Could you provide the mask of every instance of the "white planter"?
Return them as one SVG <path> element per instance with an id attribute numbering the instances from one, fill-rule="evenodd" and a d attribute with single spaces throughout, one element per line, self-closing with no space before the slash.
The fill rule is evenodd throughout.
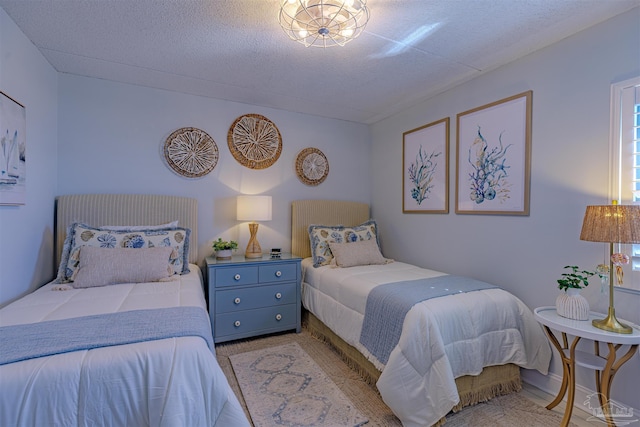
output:
<path id="1" fill-rule="evenodd" d="M 580 294 L 580 289 L 572 288 L 568 288 L 565 292 L 561 292 L 556 299 L 556 308 L 558 315 L 567 318 L 577 320 L 588 320 L 590 308 L 587 299 Z"/>
<path id="2" fill-rule="evenodd" d="M 216 258 L 222 260 L 228 260 L 232 258 L 232 249 L 225 249 L 227 250 L 222 250 L 216 251 Z"/>

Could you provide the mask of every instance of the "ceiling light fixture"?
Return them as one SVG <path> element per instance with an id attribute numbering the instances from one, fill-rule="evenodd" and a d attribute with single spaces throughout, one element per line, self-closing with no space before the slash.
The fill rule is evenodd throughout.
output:
<path id="1" fill-rule="evenodd" d="M 291 39 L 301 43 L 307 47 L 311 46 L 318 47 L 343 46 L 360 35 L 363 31 L 370 17 L 369 10 L 366 6 L 366 0 L 282 0 L 279 16 L 279 22 L 285 32 Z"/>

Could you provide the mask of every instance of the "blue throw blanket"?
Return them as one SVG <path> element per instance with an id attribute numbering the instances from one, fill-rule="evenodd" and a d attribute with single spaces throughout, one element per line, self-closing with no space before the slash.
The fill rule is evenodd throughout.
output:
<path id="1" fill-rule="evenodd" d="M 214 349 L 208 314 L 204 309 L 197 307 L 174 307 L 159 309 L 137 310 L 26 324 L 0 327 L 0 365 L 28 359 L 75 351 L 175 337 L 188 336 L 199 336 L 203 338 L 210 349 Z"/>
<path id="2" fill-rule="evenodd" d="M 446 275 L 432 278 L 384 284 L 376 287 L 370 292 L 367 298 L 363 324 L 360 339 L 360 343 L 383 364 L 387 363 L 391 351 L 395 348 L 399 341 L 405 316 L 415 304 L 428 299 L 455 294 L 493 288 L 497 288 L 497 286 L 466 277 Z"/>

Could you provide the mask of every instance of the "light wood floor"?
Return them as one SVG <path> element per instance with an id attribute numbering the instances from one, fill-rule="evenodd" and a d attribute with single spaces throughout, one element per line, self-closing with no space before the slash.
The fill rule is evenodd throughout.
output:
<path id="1" fill-rule="evenodd" d="M 541 406 L 545 407 L 556 397 L 524 382 L 522 382 L 523 388 L 521 392 L 523 396 Z M 587 419 L 592 416 L 592 414 L 574 405 L 571 422 L 580 427 L 606 426 L 602 422 L 595 420 L 588 421 Z M 552 409 L 552 411 L 562 416 L 564 415 L 565 406 L 565 402 L 561 402 L 559 405 Z"/>

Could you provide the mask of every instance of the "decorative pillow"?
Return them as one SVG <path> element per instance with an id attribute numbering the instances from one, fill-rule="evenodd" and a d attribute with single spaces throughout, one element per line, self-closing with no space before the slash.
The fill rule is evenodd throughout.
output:
<path id="1" fill-rule="evenodd" d="M 173 269 L 169 262 L 169 258 L 173 249 L 169 247 L 160 247 L 133 249 L 129 248 L 109 248 L 89 246 L 81 246 L 79 253 L 79 263 L 74 275 L 72 284 L 73 288 L 82 288 L 97 287 L 125 283 L 133 283 L 156 282 L 173 275 Z"/>
<path id="2" fill-rule="evenodd" d="M 117 231 L 94 227 L 79 223 L 74 223 L 69 227 L 63 248 L 62 255 L 57 277 L 54 283 L 66 283 L 70 281 L 78 264 L 80 247 L 85 245 L 106 248 L 135 248 L 169 247 L 173 249 L 170 260 L 175 274 L 185 274 L 189 272 L 188 260 L 190 229 L 186 228 L 179 228 L 133 231 L 127 230 Z"/>
<path id="3" fill-rule="evenodd" d="M 351 242 L 374 239 L 379 246 L 377 231 L 377 225 L 375 220 L 369 220 L 357 226 L 349 227 L 340 225 L 336 226 L 310 225 L 308 228 L 314 268 L 329 264 L 333 257 L 328 243 L 331 241 L 338 243 Z"/>
<path id="4" fill-rule="evenodd" d="M 337 266 L 342 267 L 350 267 L 364 265 L 377 265 L 384 264 L 388 261 L 382 255 L 376 241 L 373 239 L 345 243 L 329 242 L 329 246 Z"/>
<path id="5" fill-rule="evenodd" d="M 155 225 L 149 225 L 131 226 L 127 225 L 121 226 L 113 226 L 109 225 L 99 227 L 106 230 L 121 231 L 136 231 L 153 230 L 172 229 L 178 227 L 178 220 L 175 220 L 165 224 Z"/>

